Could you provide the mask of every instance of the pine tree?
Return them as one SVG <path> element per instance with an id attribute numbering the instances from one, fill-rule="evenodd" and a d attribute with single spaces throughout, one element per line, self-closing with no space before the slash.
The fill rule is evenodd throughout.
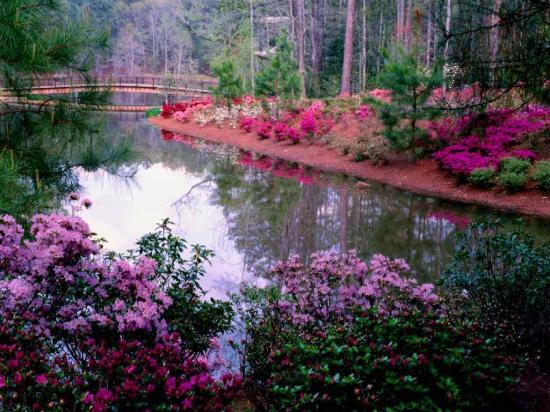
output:
<path id="1" fill-rule="evenodd" d="M 388 61 L 379 76 L 379 82 L 382 87 L 391 91 L 391 101 L 385 102 L 373 99 L 369 101 L 378 108 L 378 115 L 384 126 L 384 136 L 395 150 L 400 151 L 420 148 L 427 137 L 426 131 L 419 126 L 419 121 L 433 119 L 439 115 L 440 111 L 428 102 L 430 96 L 435 88 L 440 86 L 442 82 L 441 69 L 437 66 L 430 69 L 422 65 L 417 58 L 418 54 L 409 53 L 399 50 L 397 57 Z"/>
<path id="2" fill-rule="evenodd" d="M 284 100 L 293 99 L 300 97 L 301 89 L 301 81 L 296 62 L 292 57 L 292 48 L 287 36 L 284 32 L 278 39 L 275 53 L 264 68 L 257 74 L 256 81 L 256 92 L 257 96 L 270 97 L 276 96 Z"/>
<path id="3" fill-rule="evenodd" d="M 107 48 L 106 34 L 100 34 L 85 22 L 73 23 L 68 20 L 58 0 L 3 0 L 0 9 L 0 83 L 11 99 L 0 99 L 0 162 L 3 166 L 0 175 L 1 190 L 8 190 L 4 184 L 11 182 L 9 190 L 20 191 L 30 198 L 43 194 L 52 199 L 59 199 L 78 187 L 78 181 L 74 169 L 79 166 L 89 170 L 104 168 L 117 172 L 131 152 L 127 141 L 119 138 L 115 144 L 101 136 L 101 129 L 90 111 L 109 102 L 109 93 L 98 89 L 89 75 L 96 53 Z M 79 76 L 79 83 L 87 83 L 90 87 L 84 92 L 79 92 L 78 97 L 54 95 L 40 97 L 44 104 L 28 104 L 36 99 L 31 91 L 39 76 L 48 76 L 57 73 L 69 73 L 73 76 Z M 8 201 L 13 197 L 0 195 L 0 213 L 32 214 L 31 205 L 27 204 L 24 209 Z"/>
<path id="4" fill-rule="evenodd" d="M 224 58 L 212 67 L 213 74 L 217 77 L 218 83 L 216 87 L 212 89 L 212 91 L 218 102 L 224 101 L 228 108 L 231 106 L 233 99 L 242 95 L 243 93 L 243 83 L 242 78 L 238 75 L 235 63 L 229 58 Z"/>

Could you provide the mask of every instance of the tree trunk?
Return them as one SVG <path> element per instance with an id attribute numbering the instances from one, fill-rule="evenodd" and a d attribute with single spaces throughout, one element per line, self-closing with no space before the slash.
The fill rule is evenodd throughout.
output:
<path id="1" fill-rule="evenodd" d="M 402 43 L 403 41 L 405 13 L 405 0 L 397 0 L 397 12 L 396 33 L 396 37 L 397 43 Z"/>
<path id="2" fill-rule="evenodd" d="M 366 15 L 366 8 L 367 0 L 363 0 L 362 9 L 362 25 L 361 48 L 361 91 L 365 90 L 366 86 L 367 76 L 367 38 Z"/>
<path id="3" fill-rule="evenodd" d="M 313 74 L 319 74 L 321 67 L 321 47 L 320 28 L 321 24 L 320 13 L 320 0 L 311 0 L 311 9 L 310 30 L 311 52 L 311 70 Z"/>
<path id="4" fill-rule="evenodd" d="M 432 0 L 429 1 L 428 16 L 427 38 L 426 43 L 426 66 L 429 67 L 431 66 L 431 49 L 432 35 L 433 29 L 432 18 L 433 8 L 432 10 L 433 5 Z"/>
<path id="5" fill-rule="evenodd" d="M 449 44 L 450 40 L 451 23 L 452 7 L 452 0 L 447 0 L 446 20 L 445 27 L 445 39 L 444 58 L 444 62 L 447 63 L 448 61 Z"/>
<path id="6" fill-rule="evenodd" d="M 305 9 L 304 0 L 294 0 L 293 10 L 295 14 L 295 24 L 296 38 L 297 50 L 298 68 L 300 77 L 301 87 L 301 97 L 305 99 L 306 93 L 305 68 Z"/>
<path id="7" fill-rule="evenodd" d="M 412 8 L 413 10 L 412 0 L 408 0 L 407 7 L 405 10 L 404 17 L 405 24 L 404 33 L 404 38 L 405 48 L 410 51 L 412 40 L 412 19 L 413 15 Z"/>
<path id="8" fill-rule="evenodd" d="M 251 80 L 251 84 L 252 94 L 255 95 L 255 69 L 254 64 L 255 62 L 254 53 L 254 7 L 253 0 L 250 0 L 250 62 Z"/>
<path id="9" fill-rule="evenodd" d="M 499 41 L 500 31 L 498 26 L 500 22 L 499 13 L 501 5 L 501 0 L 494 0 L 494 8 L 493 12 L 491 16 L 491 43 L 490 47 L 491 53 L 491 61 L 492 71 L 491 75 L 492 79 L 492 83 L 496 81 L 496 72 L 498 67 L 498 63 Z"/>
<path id="10" fill-rule="evenodd" d="M 347 96 L 351 94 L 351 74 L 353 59 L 353 38 L 355 14 L 355 0 L 348 0 L 346 26 L 345 39 L 344 54 L 342 74 L 341 89 L 340 95 Z"/>

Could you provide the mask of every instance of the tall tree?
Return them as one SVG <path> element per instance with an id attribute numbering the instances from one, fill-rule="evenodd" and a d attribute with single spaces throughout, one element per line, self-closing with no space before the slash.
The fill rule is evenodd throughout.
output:
<path id="1" fill-rule="evenodd" d="M 298 69 L 300 77 L 301 89 L 301 97 L 305 97 L 306 89 L 306 82 L 305 78 L 306 74 L 305 63 L 305 33 L 306 29 L 305 24 L 305 0 L 291 0 L 292 4 L 292 8 L 291 9 L 294 14 L 293 16 L 295 36 L 297 60 L 298 60 Z"/>
<path id="2" fill-rule="evenodd" d="M 355 14 L 355 0 L 348 0 L 345 37 L 344 46 L 344 53 L 342 73 L 341 86 L 340 94 L 344 96 L 351 94 L 351 75 L 353 60 L 353 41 Z"/>

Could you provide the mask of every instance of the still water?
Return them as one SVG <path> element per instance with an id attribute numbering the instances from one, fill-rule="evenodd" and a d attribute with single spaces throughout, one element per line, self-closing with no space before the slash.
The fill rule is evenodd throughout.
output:
<path id="1" fill-rule="evenodd" d="M 242 280 L 263 283 L 269 280 L 269 269 L 272 264 L 294 252 L 306 258 L 314 251 L 334 248 L 338 250 L 356 249 L 362 258 L 367 259 L 374 253 L 405 258 L 415 270 L 420 281 L 433 281 L 444 267 L 453 249 L 453 235 L 475 217 L 494 213 L 487 210 L 444 202 L 375 184 L 368 185 L 343 176 L 329 175 L 245 153 L 227 147 L 177 141 L 182 140 L 148 125 L 141 114 L 115 114 L 107 118 L 107 129 L 117 135 L 130 135 L 134 137 L 137 158 L 132 166 L 136 172 L 133 179 L 123 180 L 100 174 L 80 174 L 85 195 L 93 200 L 95 206 L 82 213 L 94 232 L 108 240 L 107 247 L 112 250 L 123 251 L 132 247 L 140 236 L 150 231 L 166 216 L 174 222 L 176 233 L 192 243 L 199 243 L 214 251 L 215 256 L 202 284 L 212 297 L 222 297 L 237 289 Z M 529 229 L 538 236 L 548 238 L 549 232 L 543 221 L 529 220 Z"/>

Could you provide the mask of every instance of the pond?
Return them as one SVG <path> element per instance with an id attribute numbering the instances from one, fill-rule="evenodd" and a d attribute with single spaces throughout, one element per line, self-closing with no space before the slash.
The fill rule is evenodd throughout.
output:
<path id="1" fill-rule="evenodd" d="M 434 281 L 453 252 L 454 234 L 474 218 L 495 213 L 484 209 L 449 203 L 376 184 L 367 184 L 345 176 L 329 175 L 241 152 L 233 148 L 187 141 L 149 126 L 141 114 L 112 114 L 107 117 L 107 129 L 116 135 L 130 135 L 134 137 L 137 154 L 134 166 L 137 172 L 132 180 L 123 180 L 100 174 L 80 174 L 85 195 L 93 199 L 94 207 L 81 213 L 95 233 L 108 240 L 107 249 L 123 251 L 133 246 L 140 236 L 152 230 L 166 216 L 175 223 L 176 233 L 191 242 L 203 244 L 216 254 L 202 284 L 212 297 L 224 297 L 230 291 L 234 291 L 243 280 L 265 283 L 269 278 L 269 269 L 273 263 L 294 252 L 306 258 L 314 251 L 334 248 L 338 250 L 356 249 L 362 258 L 367 259 L 374 253 L 405 258 L 417 272 L 417 277 L 424 281 Z M 548 238 L 549 234 L 544 221 L 527 219 L 528 229 L 540 238 Z M 514 217 L 502 215 L 508 221 Z"/>

